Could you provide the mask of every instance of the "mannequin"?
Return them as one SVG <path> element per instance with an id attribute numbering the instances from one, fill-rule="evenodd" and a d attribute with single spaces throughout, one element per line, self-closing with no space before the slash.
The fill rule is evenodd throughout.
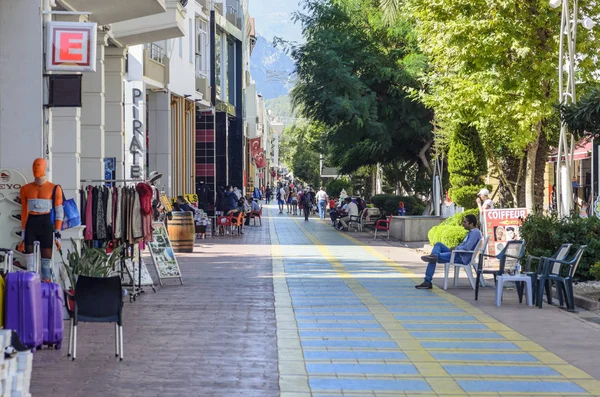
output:
<path id="1" fill-rule="evenodd" d="M 60 186 L 47 181 L 46 174 L 46 160 L 38 157 L 33 164 L 33 173 L 35 180 L 21 188 L 20 193 L 22 208 L 21 218 L 22 224 L 21 238 L 25 253 L 32 254 L 34 241 L 39 241 L 41 250 L 41 276 L 43 280 L 51 280 L 52 243 L 56 243 L 60 250 L 60 232 L 64 218 L 63 201 L 63 193 Z M 54 206 L 55 220 L 52 225 L 50 213 Z M 52 196 L 56 185 L 55 200 L 52 204 Z"/>

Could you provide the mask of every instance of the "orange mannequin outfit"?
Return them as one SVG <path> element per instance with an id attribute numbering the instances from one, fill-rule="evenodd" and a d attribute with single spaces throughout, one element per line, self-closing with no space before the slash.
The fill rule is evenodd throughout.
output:
<path id="1" fill-rule="evenodd" d="M 25 246 L 32 246 L 34 241 L 40 241 L 40 245 L 42 249 L 51 249 L 54 238 L 53 233 L 61 230 L 64 217 L 63 202 L 63 193 L 61 187 L 47 181 L 40 185 L 35 182 L 33 182 L 23 186 L 20 191 L 22 210 L 21 216 L 22 226 L 22 233 Z M 34 178 L 41 178 L 45 177 L 46 162 L 44 159 L 36 159 L 33 166 Z M 50 212 L 54 208 L 55 212 L 55 220 L 53 225 L 51 221 Z M 52 203 L 52 197 L 56 185 L 56 190 L 54 203 Z"/>

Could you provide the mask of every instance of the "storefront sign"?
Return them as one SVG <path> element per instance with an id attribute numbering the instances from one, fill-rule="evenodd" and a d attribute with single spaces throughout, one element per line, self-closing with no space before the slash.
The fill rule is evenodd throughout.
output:
<path id="1" fill-rule="evenodd" d="M 131 81 L 133 82 L 126 82 L 125 124 L 127 152 L 126 175 L 127 179 L 143 179 L 144 175 L 146 152 L 146 133 L 143 120 L 145 119 L 145 95 L 143 89 L 143 82 Z"/>
<path id="2" fill-rule="evenodd" d="M 97 23 L 65 22 L 58 22 L 52 21 L 46 24 L 47 53 L 46 56 L 46 71 L 95 72 L 96 67 L 96 41 Z"/>
<path id="3" fill-rule="evenodd" d="M 488 245 L 488 253 L 491 255 L 497 255 L 505 246 L 507 241 L 516 240 L 520 239 L 519 229 L 521 224 L 522 219 L 526 218 L 528 214 L 527 208 L 517 208 L 515 209 L 496 209 L 484 211 L 484 216 L 485 222 L 484 229 L 486 236 L 490 237 Z"/>
<path id="4" fill-rule="evenodd" d="M 598 196 L 594 203 L 594 208 L 593 206 L 594 213 L 597 218 L 600 218 L 600 196 Z"/>

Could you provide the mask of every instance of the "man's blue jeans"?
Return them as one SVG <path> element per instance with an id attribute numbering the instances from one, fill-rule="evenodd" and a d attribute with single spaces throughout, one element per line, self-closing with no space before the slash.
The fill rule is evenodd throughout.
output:
<path id="1" fill-rule="evenodd" d="M 326 200 L 319 200 L 318 203 L 319 215 L 321 219 L 323 219 L 325 218 L 326 210 Z"/>
<path id="2" fill-rule="evenodd" d="M 443 244 L 438 242 L 434 246 L 431 253 L 432 255 L 436 255 L 438 258 L 437 263 L 449 263 L 451 256 L 451 251 L 448 247 Z M 425 277 L 425 282 L 432 282 L 433 276 L 435 272 L 436 266 L 436 262 L 429 262 L 427 266 Z M 455 257 L 455 263 L 462 263 L 459 255 Z"/>

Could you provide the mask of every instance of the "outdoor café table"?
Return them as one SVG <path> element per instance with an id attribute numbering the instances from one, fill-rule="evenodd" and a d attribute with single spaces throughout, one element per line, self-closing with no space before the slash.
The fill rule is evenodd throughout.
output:
<path id="1" fill-rule="evenodd" d="M 526 284 L 526 289 L 527 305 L 532 307 L 532 280 L 530 276 L 525 274 L 518 274 L 514 275 L 504 274 L 497 277 L 496 303 L 497 306 L 501 306 L 503 290 L 503 286 L 504 282 L 522 282 Z"/>

